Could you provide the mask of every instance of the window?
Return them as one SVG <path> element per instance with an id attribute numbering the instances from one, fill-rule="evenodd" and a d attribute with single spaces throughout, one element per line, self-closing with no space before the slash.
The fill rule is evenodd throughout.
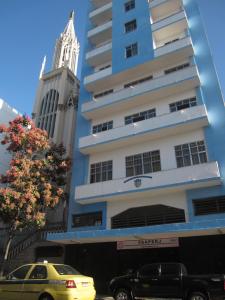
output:
<path id="1" fill-rule="evenodd" d="M 130 82 L 124 85 L 124 89 L 125 88 L 133 87 L 134 86 L 150 80 L 154 78 L 153 77 L 151 74 L 150 76 L 139 79 L 135 81 Z"/>
<path id="2" fill-rule="evenodd" d="M 177 165 L 178 168 L 207 162 L 207 157 L 205 145 L 204 141 L 196 141 L 198 142 L 194 142 L 175 146 L 175 153 L 176 157 Z"/>
<path id="3" fill-rule="evenodd" d="M 66 265 L 53 265 L 53 266 L 59 275 L 80 275 L 80 273 L 76 270 L 70 266 Z"/>
<path id="4" fill-rule="evenodd" d="M 90 177 L 90 183 L 100 182 L 105 181 L 112 180 L 112 160 L 109 161 L 101 162 L 93 164 L 91 164 Z"/>
<path id="5" fill-rule="evenodd" d="M 99 69 L 98 71 L 100 71 L 111 67 L 111 65 L 106 65 L 100 68 Z"/>
<path id="6" fill-rule="evenodd" d="M 167 45 L 175 42 L 179 40 L 179 38 L 178 38 L 171 40 L 165 43 L 164 45 Z"/>
<path id="7" fill-rule="evenodd" d="M 27 265 L 23 266 L 14 271 L 13 273 L 9 274 L 9 276 L 7 276 L 7 279 L 13 280 L 20 279 L 25 279 L 26 276 L 31 267 L 31 265 Z"/>
<path id="8" fill-rule="evenodd" d="M 114 92 L 114 90 L 112 89 L 108 90 L 107 90 L 98 94 L 95 94 L 94 97 L 95 99 L 105 96 Z"/>
<path id="9" fill-rule="evenodd" d="M 38 265 L 36 266 L 35 266 L 30 275 L 29 279 L 46 279 L 47 277 L 47 270 L 46 266 Z"/>
<path id="10" fill-rule="evenodd" d="M 138 154 L 126 157 L 126 177 L 128 177 L 138 175 L 155 172 L 160 171 L 161 171 L 160 153 L 159 149 L 154 151 L 148 152 L 140 154 Z"/>
<path id="11" fill-rule="evenodd" d="M 94 125 L 92 129 L 92 133 L 94 134 L 100 132 L 109 130 L 113 128 L 113 121 L 109 121 L 101 124 L 95 125 Z"/>
<path id="12" fill-rule="evenodd" d="M 155 117 L 156 117 L 156 109 L 154 109 L 156 108 L 152 109 L 138 113 L 128 116 L 125 117 L 125 125 L 126 125 L 137 122 L 148 119 Z"/>
<path id="13" fill-rule="evenodd" d="M 165 70 L 164 72 L 165 74 L 169 74 L 183 69 L 188 67 L 191 65 L 188 63 L 186 63 L 181 65 Z"/>
<path id="14" fill-rule="evenodd" d="M 159 276 L 159 266 L 161 265 L 157 264 L 153 264 L 149 265 L 146 265 L 142 267 L 139 271 L 140 272 L 138 272 L 141 277 L 157 276 Z"/>
<path id="15" fill-rule="evenodd" d="M 133 43 L 135 44 L 132 44 L 126 47 L 125 50 L 126 50 L 125 53 L 125 57 L 128 58 L 134 56 L 138 54 L 138 48 L 137 43 Z"/>
<path id="16" fill-rule="evenodd" d="M 191 107 L 196 106 L 197 104 L 197 102 L 196 97 L 191 97 L 193 98 L 190 98 L 179 101 L 169 104 L 170 110 L 170 112 L 174 112 L 177 111 Z"/>
<path id="17" fill-rule="evenodd" d="M 111 228 L 113 229 L 124 228 L 139 227 L 159 225 L 185 222 L 185 213 L 183 209 L 168 206 L 159 204 L 155 205 L 146 206 L 138 207 L 133 207 L 126 210 L 116 215 L 111 218 Z"/>
<path id="18" fill-rule="evenodd" d="M 202 199 L 197 199 L 193 200 L 194 212 L 195 216 L 204 215 L 214 214 L 225 213 L 225 196 L 220 196 L 218 197 L 213 197 Z"/>
<path id="19" fill-rule="evenodd" d="M 131 20 L 133 21 L 130 21 L 126 23 L 125 24 L 125 33 L 128 33 L 133 31 L 136 30 L 137 26 L 136 20 Z"/>
<path id="20" fill-rule="evenodd" d="M 131 1 L 127 1 L 124 5 L 125 12 L 127 12 L 135 8 L 135 0 L 129 0 Z"/>
<path id="21" fill-rule="evenodd" d="M 47 93 L 43 99 L 41 105 L 41 107 L 38 118 L 38 123 L 37 127 L 47 131 L 49 135 L 49 137 L 53 137 L 54 134 L 55 124 L 57 109 L 59 109 L 58 101 L 59 99 L 59 94 L 57 90 L 52 89 L 47 92 Z"/>
<path id="22" fill-rule="evenodd" d="M 96 212 L 94 212 L 82 214 L 79 214 L 73 215 L 73 227 L 77 227 L 94 226 L 98 226 L 102 225 L 102 212 L 100 211 Z"/>
<path id="23" fill-rule="evenodd" d="M 166 264 L 162 264 L 161 267 L 161 275 L 163 276 L 172 275 L 176 276 L 180 275 L 181 271 L 180 269 L 180 265 L 176 264 L 168 263 Z"/>

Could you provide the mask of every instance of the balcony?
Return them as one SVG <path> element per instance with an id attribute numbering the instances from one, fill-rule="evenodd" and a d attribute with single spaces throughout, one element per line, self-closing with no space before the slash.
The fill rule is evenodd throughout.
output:
<path id="1" fill-rule="evenodd" d="M 165 0 L 154 0 L 149 2 L 149 6 L 151 10 L 151 15 L 153 23 L 172 15 L 176 13 L 181 10 L 182 6 L 181 0 L 169 0 L 171 1 Z"/>
<path id="2" fill-rule="evenodd" d="M 136 189 L 133 179 L 125 183 L 128 178 L 121 178 L 108 181 L 78 186 L 75 191 L 75 201 L 82 204 L 94 203 L 104 201 L 119 201 L 135 199 L 146 197 L 150 197 L 159 194 L 179 191 L 183 191 L 191 189 L 207 187 L 219 185 L 221 184 L 220 174 L 217 162 L 210 162 L 202 164 L 196 165 L 181 168 L 171 169 L 144 175 L 149 175 L 153 178 L 142 178 L 140 187 Z"/>
<path id="3" fill-rule="evenodd" d="M 100 79 L 104 79 L 106 77 L 111 75 L 112 73 L 112 67 L 109 67 L 105 69 L 100 71 L 95 72 L 95 73 L 85 77 L 84 80 L 84 84 L 88 84 L 89 83 Z"/>
<path id="4" fill-rule="evenodd" d="M 116 128 L 84 137 L 79 139 L 79 146 L 81 153 L 88 154 L 98 153 L 137 144 L 151 140 L 168 136 L 182 133 L 203 127 L 208 125 L 208 120 L 206 111 L 204 105 L 200 105 L 172 113 L 165 114 L 160 116 L 138 122 L 121 127 Z"/>
<path id="5" fill-rule="evenodd" d="M 113 1 L 111 0 L 91 0 L 92 3 L 95 8 L 97 8 L 105 5 L 106 4 L 110 3 Z"/>
<path id="6" fill-rule="evenodd" d="M 89 18 L 94 25 L 97 26 L 98 26 L 112 19 L 112 2 L 100 7 L 89 13 Z"/>
<path id="7" fill-rule="evenodd" d="M 138 85 L 132 88 L 123 89 L 119 91 L 109 95 L 102 97 L 97 101 L 91 101 L 87 102 L 82 105 L 82 113 L 87 119 L 91 119 L 103 117 L 107 115 L 146 104 L 153 100 L 161 99 L 166 97 L 177 93 L 181 93 L 187 90 L 193 89 L 199 86 L 200 82 L 197 69 L 195 66 L 191 66 L 182 70 L 166 75 L 156 78 Z"/>
<path id="8" fill-rule="evenodd" d="M 89 38 L 92 44 L 97 45 L 109 40 L 112 39 L 112 21 L 108 21 L 108 22 L 94 28 L 88 31 L 87 37 Z"/>
<path id="9" fill-rule="evenodd" d="M 184 11 L 180 11 L 180 12 L 174 14 L 157 22 L 152 24 L 152 30 L 153 32 L 161 29 L 170 25 L 174 23 L 176 23 L 183 20 L 186 20 L 186 17 Z"/>
<path id="10" fill-rule="evenodd" d="M 107 62 L 112 60 L 112 42 L 107 42 L 107 43 L 86 53 L 86 59 L 88 64 L 94 67 L 99 66 L 97 65 L 103 64 Z"/>
<path id="11" fill-rule="evenodd" d="M 180 50 L 185 48 L 189 48 L 190 49 L 190 53 L 194 53 L 192 44 L 191 39 L 190 37 L 186 37 L 181 39 L 180 39 L 170 42 L 172 43 L 167 43 L 167 44 L 157 48 L 154 51 L 155 57 L 157 57 L 168 54 L 169 53 Z"/>
<path id="12" fill-rule="evenodd" d="M 165 43 L 164 42 L 177 37 L 184 37 L 187 27 L 187 22 L 186 17 L 184 11 L 182 11 L 178 13 L 160 21 L 152 25 L 153 36 L 156 47 L 160 46 Z"/>

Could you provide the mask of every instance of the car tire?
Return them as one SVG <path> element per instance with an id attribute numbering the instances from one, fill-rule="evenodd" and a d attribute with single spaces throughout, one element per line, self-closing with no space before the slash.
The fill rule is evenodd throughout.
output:
<path id="1" fill-rule="evenodd" d="M 117 300 L 132 300 L 131 293 L 128 289 L 122 288 L 124 289 L 120 289 L 116 290 L 115 294 L 114 295 L 114 299 Z"/>
<path id="2" fill-rule="evenodd" d="M 48 294 L 44 294 L 40 296 L 39 300 L 55 300 L 52 298 L 53 297 Z"/>
<path id="3" fill-rule="evenodd" d="M 207 295 L 201 292 L 193 292 L 189 295 L 188 300 L 208 300 L 208 299 Z"/>

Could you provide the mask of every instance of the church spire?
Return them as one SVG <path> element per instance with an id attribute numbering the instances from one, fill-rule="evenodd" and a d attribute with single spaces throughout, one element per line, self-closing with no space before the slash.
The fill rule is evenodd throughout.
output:
<path id="1" fill-rule="evenodd" d="M 68 67 L 72 72 L 77 73 L 77 68 L 79 53 L 79 43 L 76 37 L 74 26 L 74 11 L 72 11 L 69 16 L 69 19 L 67 24 L 63 32 L 57 40 L 56 43 L 54 56 L 53 63 L 53 70 L 59 68 L 63 66 Z"/>

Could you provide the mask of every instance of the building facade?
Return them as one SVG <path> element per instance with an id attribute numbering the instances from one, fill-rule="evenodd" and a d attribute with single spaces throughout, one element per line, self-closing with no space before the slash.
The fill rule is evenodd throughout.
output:
<path id="1" fill-rule="evenodd" d="M 79 45 L 74 28 L 74 12 L 71 12 L 68 22 L 64 30 L 60 35 L 56 42 L 52 66 L 52 70 L 46 73 L 44 72 L 46 60 L 46 57 L 44 58 L 39 78 L 39 84 L 32 116 L 36 124 L 36 126 L 47 131 L 51 139 L 57 144 L 62 143 L 67 150 L 68 155 L 72 155 L 72 149 L 74 141 L 75 132 L 76 114 L 78 103 L 79 85 L 79 81 L 77 77 L 77 67 L 79 55 Z"/>
<path id="2" fill-rule="evenodd" d="M 0 124 L 3 124 L 7 126 L 9 122 L 16 118 L 19 114 L 19 113 L 16 109 L 11 107 L 2 99 L 0 99 Z M 8 170 L 11 157 L 6 149 L 6 146 L 0 144 L 0 174 L 6 174 L 4 173 Z"/>
<path id="3" fill-rule="evenodd" d="M 79 55 L 79 43 L 76 36 L 74 26 L 74 12 L 72 11 L 69 16 L 68 22 L 64 30 L 60 35 L 56 42 L 52 65 L 52 70 L 46 73 L 45 72 L 46 57 L 44 58 L 41 69 L 39 79 L 39 84 L 37 92 L 32 116 L 37 127 L 38 127 L 47 131 L 50 139 L 57 144 L 63 144 L 67 152 L 68 156 L 72 157 L 73 147 L 75 134 L 76 118 L 78 104 L 79 88 L 79 81 L 77 77 L 77 67 Z M 66 224 L 67 220 L 67 215 L 68 209 L 63 202 L 62 207 L 60 206 L 55 210 L 49 212 L 49 222 L 54 223 L 62 223 Z M 66 188 L 69 194 L 69 183 Z M 69 175 L 68 182 L 71 180 Z"/>
<path id="4" fill-rule="evenodd" d="M 145 263 L 161 261 L 183 261 L 191 272 L 216 272 L 225 267 L 225 260 L 223 256 L 225 225 L 225 141 L 224 137 L 225 119 L 224 103 L 196 0 L 89 0 L 89 6 L 82 69 L 80 99 L 75 146 L 75 162 L 73 172 L 68 225 L 68 232 L 49 235 L 49 239 L 66 245 L 66 261 L 82 271 L 95 277 L 97 290 L 104 290 L 110 278 Z M 202 252 L 211 254 L 210 264 L 205 264 Z"/>

